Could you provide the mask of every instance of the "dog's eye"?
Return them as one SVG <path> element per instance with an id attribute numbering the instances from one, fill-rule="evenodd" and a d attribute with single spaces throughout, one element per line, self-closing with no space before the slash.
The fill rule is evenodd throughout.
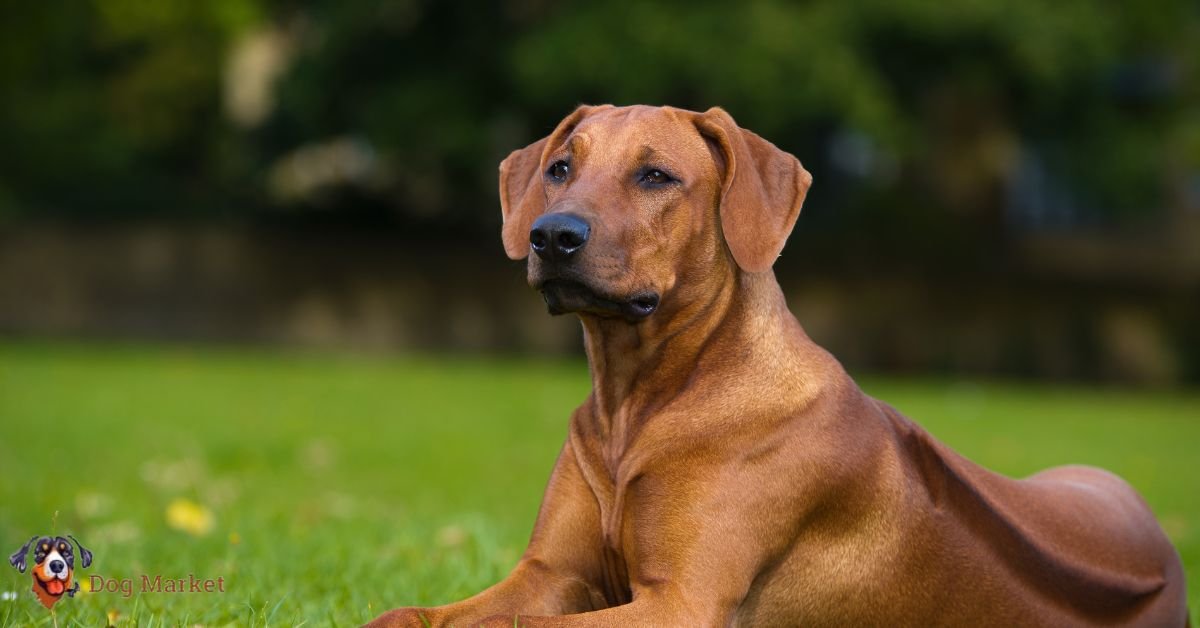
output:
<path id="1" fill-rule="evenodd" d="M 569 172 L 569 165 L 564 161 L 560 160 L 553 163 L 547 170 L 547 175 L 552 179 L 560 182 L 565 181 Z"/>
<path id="2" fill-rule="evenodd" d="M 645 171 L 640 177 L 639 182 L 646 185 L 663 185 L 675 181 L 675 179 L 660 169 L 654 169 L 652 168 Z"/>

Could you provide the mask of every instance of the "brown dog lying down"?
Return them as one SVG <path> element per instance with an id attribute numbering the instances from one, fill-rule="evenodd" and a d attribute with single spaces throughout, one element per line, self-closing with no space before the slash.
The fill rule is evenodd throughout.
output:
<path id="1" fill-rule="evenodd" d="M 390 611 L 372 626 L 472 625 L 522 626 L 1047 626 L 1106 625 L 1183 626 L 1187 620 L 1182 562 L 1145 503 L 1123 480 L 1103 470 L 1079 466 L 1057 467 L 1019 481 L 997 475 L 959 456 L 895 410 L 861 392 L 835 359 L 812 342 L 789 311 L 771 268 L 798 216 L 811 178 L 795 158 L 738 125 L 721 109 L 699 113 L 671 108 L 583 106 L 566 118 L 550 136 L 510 155 L 499 168 L 504 247 L 512 259 L 528 258 L 528 278 L 555 314 L 576 312 L 582 323 L 594 390 L 571 417 L 567 439 L 549 481 L 528 549 L 508 578 L 472 598 L 443 607 Z"/>

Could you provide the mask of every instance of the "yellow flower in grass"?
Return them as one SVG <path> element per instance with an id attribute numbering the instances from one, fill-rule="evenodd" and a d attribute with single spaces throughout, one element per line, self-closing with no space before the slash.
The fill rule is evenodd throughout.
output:
<path id="1" fill-rule="evenodd" d="M 215 520 L 213 513 L 206 507 L 193 501 L 183 498 L 177 498 L 170 503 L 166 510 L 166 519 L 169 526 L 173 528 L 195 536 L 201 536 L 210 532 L 214 526 Z"/>

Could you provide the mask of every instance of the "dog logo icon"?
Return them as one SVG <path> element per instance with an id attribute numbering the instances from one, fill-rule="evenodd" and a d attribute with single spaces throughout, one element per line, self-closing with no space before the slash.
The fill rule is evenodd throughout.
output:
<path id="1" fill-rule="evenodd" d="M 49 610 L 65 594 L 72 598 L 81 586 L 74 580 L 75 560 L 74 546 L 78 548 L 81 569 L 89 567 L 93 559 L 92 553 L 83 546 L 71 534 L 66 537 L 34 536 L 9 558 L 9 563 L 21 573 L 26 571 L 26 557 L 31 546 L 34 546 L 34 566 L 32 570 L 33 590 L 42 604 Z"/>

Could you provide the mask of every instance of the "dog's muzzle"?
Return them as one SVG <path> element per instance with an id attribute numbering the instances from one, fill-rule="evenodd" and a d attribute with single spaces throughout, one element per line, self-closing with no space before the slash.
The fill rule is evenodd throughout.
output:
<path id="1" fill-rule="evenodd" d="M 531 249 L 541 259 L 547 278 L 535 287 L 541 292 L 551 314 L 557 315 L 575 312 L 585 312 L 602 316 L 623 318 L 631 322 L 636 322 L 649 316 L 658 308 L 660 296 L 652 292 L 641 292 L 625 297 L 619 297 L 602 293 L 580 277 L 580 271 L 573 263 L 592 235 L 588 221 L 570 212 L 555 212 L 542 215 L 534 222 L 530 234 Z"/>

